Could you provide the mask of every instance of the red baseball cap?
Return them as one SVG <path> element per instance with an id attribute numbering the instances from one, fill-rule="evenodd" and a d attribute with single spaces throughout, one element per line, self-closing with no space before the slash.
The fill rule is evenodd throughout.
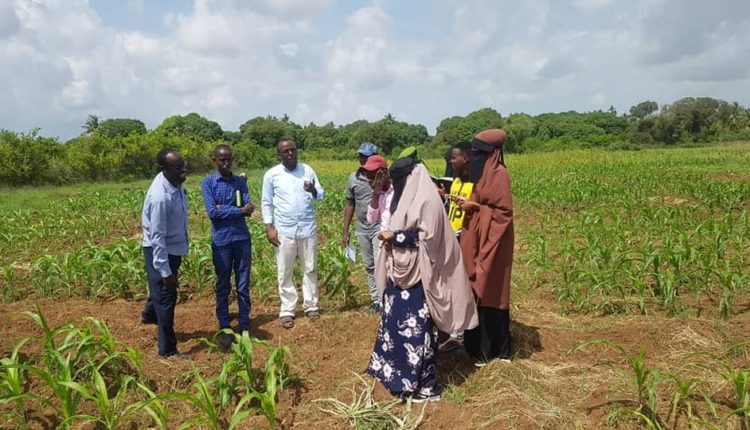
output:
<path id="1" fill-rule="evenodd" d="M 388 167 L 386 159 L 383 156 L 375 154 L 377 155 L 372 155 L 368 157 L 366 162 L 362 167 L 363 170 L 372 172 L 382 168 L 387 169 Z"/>

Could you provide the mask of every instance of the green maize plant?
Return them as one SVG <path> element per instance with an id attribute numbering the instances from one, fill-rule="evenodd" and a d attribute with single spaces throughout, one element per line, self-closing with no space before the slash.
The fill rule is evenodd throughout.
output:
<path id="1" fill-rule="evenodd" d="M 146 395 L 146 399 L 134 403 L 136 409 L 145 411 L 152 418 L 154 426 L 155 426 L 161 430 L 167 430 L 169 427 L 169 408 L 162 402 L 162 398 L 154 392 L 146 385 L 141 382 L 136 382 L 137 389 Z"/>
<path id="2" fill-rule="evenodd" d="M 17 295 L 16 288 L 16 279 L 14 269 L 14 263 L 9 264 L 9 265 L 2 267 L 3 277 L 4 275 L 5 284 L 3 288 L 3 295 L 6 300 L 12 300 Z"/>
<path id="3" fill-rule="evenodd" d="M 20 360 L 20 350 L 31 338 L 25 338 L 17 343 L 8 357 L 0 358 L 0 405 L 12 402 L 15 404 L 17 414 L 21 417 L 21 422 L 25 425 L 27 420 L 24 404 L 25 399 L 37 399 L 35 395 L 26 391 L 25 387 L 27 382 L 26 368 Z"/>
<path id="4" fill-rule="evenodd" d="M 750 429 L 750 392 L 748 391 L 750 387 L 750 371 L 743 369 L 737 369 L 728 364 L 725 364 L 725 372 L 722 373 L 732 389 L 733 395 L 733 410 L 728 414 L 724 421 L 726 421 L 733 416 L 737 416 L 740 422 L 740 427 L 746 429 Z"/>
<path id="5" fill-rule="evenodd" d="M 743 276 L 742 274 L 733 270 L 729 262 L 725 262 L 725 266 L 723 270 L 715 270 L 715 275 L 718 280 L 722 290 L 719 301 L 719 313 L 722 318 L 726 319 L 731 316 L 733 311 L 734 301 L 739 285 L 741 285 Z"/>
<path id="6" fill-rule="evenodd" d="M 254 344 L 259 344 L 265 346 L 269 345 L 264 342 L 250 337 L 248 332 L 245 331 L 240 334 L 235 334 L 235 340 L 232 345 L 232 355 L 226 367 L 244 382 L 246 392 L 250 392 L 252 388 L 256 385 L 256 380 L 252 366 L 253 362 L 253 348 Z"/>
<path id="7" fill-rule="evenodd" d="M 288 348 L 284 347 L 270 349 L 264 368 L 264 389 L 260 390 L 253 387 L 248 387 L 248 394 L 249 400 L 258 400 L 260 410 L 266 418 L 271 426 L 274 427 L 277 425 L 276 417 L 278 407 L 277 400 L 278 391 L 282 389 L 290 379 L 289 369 L 288 365 L 284 361 L 285 356 L 289 354 Z"/>
<path id="8" fill-rule="evenodd" d="M 110 397 L 109 389 L 102 376 L 96 368 L 93 369 L 93 386 L 89 387 L 83 384 L 76 382 L 64 381 L 63 384 L 76 392 L 85 399 L 88 399 L 96 407 L 97 415 L 87 414 L 80 414 L 70 419 L 85 422 L 96 422 L 105 429 L 112 430 L 119 428 L 121 424 L 134 412 L 140 407 L 137 403 L 126 404 L 129 400 L 127 397 L 136 381 L 133 377 L 126 375 L 118 380 L 115 389 L 114 397 Z"/>
<path id="9" fill-rule="evenodd" d="M 691 400 L 700 381 L 694 377 L 684 378 L 674 374 L 668 374 L 675 386 L 671 401 L 670 416 L 673 427 L 677 427 L 679 422 L 680 416 L 684 414 L 688 422 L 693 422 L 693 406 Z"/>
<path id="10" fill-rule="evenodd" d="M 333 298 L 337 295 L 343 295 L 344 301 L 347 307 L 351 308 L 356 306 L 356 296 L 357 290 L 349 281 L 349 276 L 351 272 L 350 262 L 342 248 L 334 245 L 334 246 L 322 248 L 320 254 L 320 268 L 325 271 L 323 275 L 323 284 L 326 288 L 326 295 Z"/>
<path id="11" fill-rule="evenodd" d="M 180 424 L 177 428 L 182 429 L 193 428 L 197 426 L 204 425 L 213 430 L 219 430 L 224 428 L 224 423 L 221 418 L 221 412 L 217 405 L 217 400 L 211 387 L 213 382 L 203 377 L 197 369 L 193 369 L 192 375 L 195 381 L 192 387 L 193 394 L 185 392 L 171 392 L 158 396 L 162 399 L 176 399 L 186 402 L 194 408 L 198 410 L 198 415 Z"/>
<path id="12" fill-rule="evenodd" d="M 235 334 L 235 340 L 231 346 L 232 356 L 222 364 L 222 368 L 214 381 L 220 407 L 224 408 L 228 405 L 231 398 L 241 394 L 239 403 L 257 402 L 259 411 L 264 415 L 272 426 L 276 426 L 277 399 L 279 390 L 284 388 L 288 383 L 294 379 L 290 374 L 288 365 L 285 361 L 285 357 L 290 353 L 286 347 L 272 348 L 267 342 L 250 337 L 248 333 Z M 253 360 L 253 350 L 256 345 L 260 345 L 269 349 L 263 373 L 263 387 L 259 386 L 256 373 L 252 366 Z M 239 414 L 244 414 L 238 407 L 235 408 L 233 418 L 229 422 L 238 419 Z"/>
<path id="13" fill-rule="evenodd" d="M 626 349 L 615 342 L 604 340 L 595 339 L 590 341 L 584 342 L 578 345 L 571 350 L 569 354 L 579 351 L 593 345 L 601 345 L 614 349 L 620 353 L 632 371 L 633 380 L 636 390 L 637 408 L 633 409 L 619 408 L 610 413 L 607 418 L 607 422 L 614 423 L 622 416 L 634 416 L 641 420 L 650 428 L 660 429 L 663 428 L 662 421 L 656 413 L 656 399 L 657 401 L 656 389 L 659 378 L 658 372 L 647 367 L 645 361 L 645 352 L 642 348 L 637 354 L 632 354 Z"/>
<path id="14" fill-rule="evenodd" d="M 71 364 L 69 355 L 64 356 L 56 350 L 46 352 L 47 359 L 56 361 L 54 372 L 29 366 L 25 366 L 26 370 L 44 382 L 52 392 L 53 398 L 40 397 L 36 398 L 43 404 L 54 409 L 57 415 L 61 420 L 59 428 L 69 428 L 77 418 L 77 412 L 78 406 L 81 400 L 81 394 L 72 387 L 76 382 L 73 377 L 74 372 Z"/>

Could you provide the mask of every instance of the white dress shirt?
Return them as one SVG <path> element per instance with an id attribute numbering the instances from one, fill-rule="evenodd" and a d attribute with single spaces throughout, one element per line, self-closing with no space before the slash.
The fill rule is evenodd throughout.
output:
<path id="1" fill-rule="evenodd" d="M 288 170 L 281 164 L 273 167 L 265 173 L 263 180 L 261 205 L 264 224 L 271 224 L 277 229 L 279 236 L 290 238 L 305 238 L 316 234 L 316 223 L 313 205 L 313 195 L 304 189 L 304 182 L 310 182 L 314 181 L 317 192 L 315 199 L 320 200 L 324 199 L 324 191 L 314 171 L 310 166 L 298 162 L 294 170 Z"/>

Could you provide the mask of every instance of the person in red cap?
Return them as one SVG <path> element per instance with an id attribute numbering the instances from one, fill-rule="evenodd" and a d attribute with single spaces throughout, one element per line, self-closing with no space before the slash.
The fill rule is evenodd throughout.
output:
<path id="1" fill-rule="evenodd" d="M 372 225 L 379 226 L 379 231 L 385 231 L 389 229 L 390 215 L 390 207 L 393 196 L 393 189 L 390 177 L 388 173 L 388 165 L 386 159 L 381 156 L 372 156 L 362 168 L 364 174 L 369 182 L 372 189 L 372 199 L 368 207 L 367 218 L 368 223 Z"/>
<path id="2" fill-rule="evenodd" d="M 372 190 L 369 183 L 364 174 L 362 166 L 375 157 L 383 158 L 378 155 L 378 148 L 370 142 L 365 142 L 360 145 L 358 152 L 360 167 L 348 177 L 346 192 L 346 204 L 344 208 L 343 217 L 342 244 L 345 249 L 349 245 L 351 221 L 356 213 L 356 223 L 355 232 L 360 249 L 360 253 L 365 269 L 371 302 L 368 313 L 372 315 L 379 314 L 381 306 L 375 283 L 374 270 L 377 253 L 380 242 L 377 236 L 379 232 L 378 226 L 367 222 L 367 214 L 372 196 Z"/>
<path id="3" fill-rule="evenodd" d="M 502 129 L 489 129 L 478 133 L 472 141 L 472 151 L 469 169 L 470 180 L 475 183 L 471 198 L 462 200 L 460 208 L 466 212 L 460 241 L 465 265 L 477 301 L 479 320 L 479 326 L 464 333 L 464 344 L 468 353 L 475 361 L 475 365 L 479 367 L 494 359 L 510 360 L 512 355 L 509 306 L 514 243 L 513 208 L 509 173 L 505 167 L 502 148 L 506 135 Z"/>

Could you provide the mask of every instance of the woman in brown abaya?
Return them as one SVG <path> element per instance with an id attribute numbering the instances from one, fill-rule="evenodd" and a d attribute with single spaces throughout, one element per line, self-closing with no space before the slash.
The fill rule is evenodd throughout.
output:
<path id="1" fill-rule="evenodd" d="M 465 265 L 478 306 L 479 326 L 464 333 L 464 344 L 468 353 L 479 367 L 494 359 L 509 360 L 512 355 L 512 345 L 509 308 L 511 271 L 513 258 L 514 237 L 513 228 L 513 209 L 509 175 L 504 163 L 502 147 L 506 134 L 502 129 L 489 129 L 478 133 L 472 141 L 472 151 L 469 174 L 475 185 L 471 198 L 462 202 L 461 207 L 467 213 L 460 240 Z"/>

